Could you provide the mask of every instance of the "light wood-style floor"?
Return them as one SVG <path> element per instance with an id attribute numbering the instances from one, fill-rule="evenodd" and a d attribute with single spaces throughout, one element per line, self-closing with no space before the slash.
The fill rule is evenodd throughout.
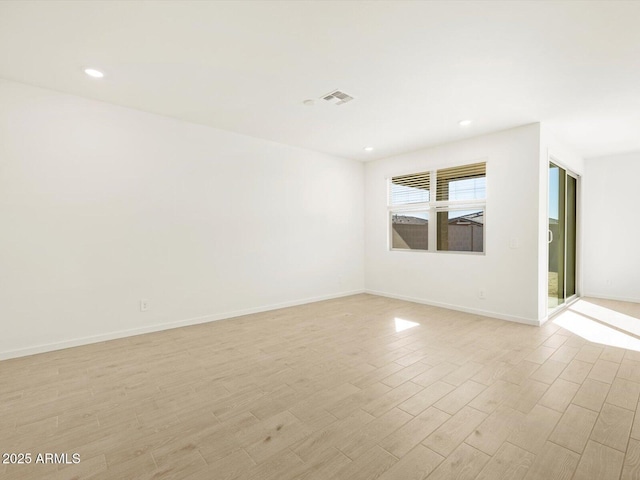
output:
<path id="1" fill-rule="evenodd" d="M 351 297 L 0 362 L 0 452 L 80 453 L 80 465 L 0 465 L 0 479 L 95 479 L 320 480 L 561 479 L 640 479 L 640 416 L 636 415 L 640 390 L 640 353 L 588 342 L 550 322 L 539 328 L 368 295 Z M 640 318 L 640 305 L 599 301 L 601 305 Z M 398 332 L 396 326 L 412 326 L 403 320 L 419 324 Z"/>

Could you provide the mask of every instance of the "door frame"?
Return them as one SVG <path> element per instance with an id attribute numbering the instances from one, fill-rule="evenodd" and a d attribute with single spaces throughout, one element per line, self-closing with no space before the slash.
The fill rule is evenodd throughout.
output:
<path id="1" fill-rule="evenodd" d="M 549 198 L 550 194 L 549 175 L 549 167 L 551 163 L 563 169 L 566 175 L 573 177 L 576 181 L 576 243 L 575 247 L 576 251 L 575 272 L 575 292 L 571 297 L 565 298 L 564 302 L 550 310 L 549 307 L 549 300 L 548 285 L 545 295 L 546 318 L 547 320 L 563 311 L 580 298 L 582 294 L 581 255 L 581 203 L 582 205 L 581 196 L 582 187 L 581 176 L 570 168 L 558 157 L 552 153 L 548 151 L 546 166 L 546 209 L 545 216 L 546 228 L 548 231 L 549 225 Z M 549 245 L 547 242 L 546 251 L 546 271 L 547 277 L 546 286 L 548 284 Z M 564 267 L 565 265 L 565 286 L 566 284 L 566 256 L 567 234 L 564 239 L 565 243 Z M 566 203 L 566 186 L 565 184 L 565 205 Z M 565 207 L 565 226 L 567 212 Z"/>

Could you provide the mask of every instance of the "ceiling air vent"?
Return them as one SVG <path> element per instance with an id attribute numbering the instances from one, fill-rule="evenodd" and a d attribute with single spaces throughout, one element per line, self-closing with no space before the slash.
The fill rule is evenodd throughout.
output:
<path id="1" fill-rule="evenodd" d="M 321 97 L 325 100 L 335 105 L 340 105 L 349 102 L 355 98 L 339 90 L 335 90 Z"/>

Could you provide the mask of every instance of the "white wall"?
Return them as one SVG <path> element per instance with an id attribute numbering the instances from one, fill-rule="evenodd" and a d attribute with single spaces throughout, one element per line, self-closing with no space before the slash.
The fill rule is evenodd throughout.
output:
<path id="1" fill-rule="evenodd" d="M 638 251 L 640 243 L 640 196 L 638 182 L 640 175 L 640 151 L 623 155 L 590 159 L 586 160 L 586 174 L 583 183 L 583 280 L 583 293 L 587 296 L 607 298 L 627 301 L 640 302 L 640 255 Z"/>
<path id="2" fill-rule="evenodd" d="M 365 280 L 366 289 L 371 292 L 534 324 L 538 324 L 538 274 L 540 125 L 534 124 L 368 163 L 365 169 Z M 474 162 L 486 158 L 487 165 L 486 255 L 445 253 L 389 251 L 387 243 L 388 233 L 388 212 L 386 204 L 387 178 L 394 175 Z M 478 289 L 485 289 L 487 299 L 479 299 Z M 516 242 L 518 248 L 510 248 L 510 239 Z"/>
<path id="3" fill-rule="evenodd" d="M 162 328 L 180 323 L 208 320 L 363 290 L 363 167 L 361 163 L 187 123 L 181 121 L 15 83 L 0 80 L 0 314 L 1 322 L 0 357 L 8 357 Z M 139 299 L 149 299 L 150 311 L 139 312 Z"/>

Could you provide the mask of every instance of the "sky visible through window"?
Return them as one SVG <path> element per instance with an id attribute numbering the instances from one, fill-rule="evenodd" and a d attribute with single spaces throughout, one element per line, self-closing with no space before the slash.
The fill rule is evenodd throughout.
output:
<path id="1" fill-rule="evenodd" d="M 482 177 L 480 178 L 468 179 L 453 181 L 449 182 L 449 201 L 470 200 L 474 200 L 486 198 L 486 177 Z"/>
<path id="2" fill-rule="evenodd" d="M 480 177 L 482 178 L 469 179 L 453 181 L 449 182 L 449 201 L 474 200 L 486 198 L 486 177 Z M 476 210 L 454 210 L 449 212 L 448 218 L 451 219 L 479 212 Z"/>
<path id="3" fill-rule="evenodd" d="M 429 190 L 392 183 L 391 186 L 391 193 L 392 203 L 395 205 L 399 205 L 415 203 L 425 203 L 429 201 Z"/>
<path id="4" fill-rule="evenodd" d="M 549 218 L 553 219 L 558 220 L 559 216 L 559 201 L 557 192 L 559 191 L 559 168 L 555 167 L 549 168 Z"/>

